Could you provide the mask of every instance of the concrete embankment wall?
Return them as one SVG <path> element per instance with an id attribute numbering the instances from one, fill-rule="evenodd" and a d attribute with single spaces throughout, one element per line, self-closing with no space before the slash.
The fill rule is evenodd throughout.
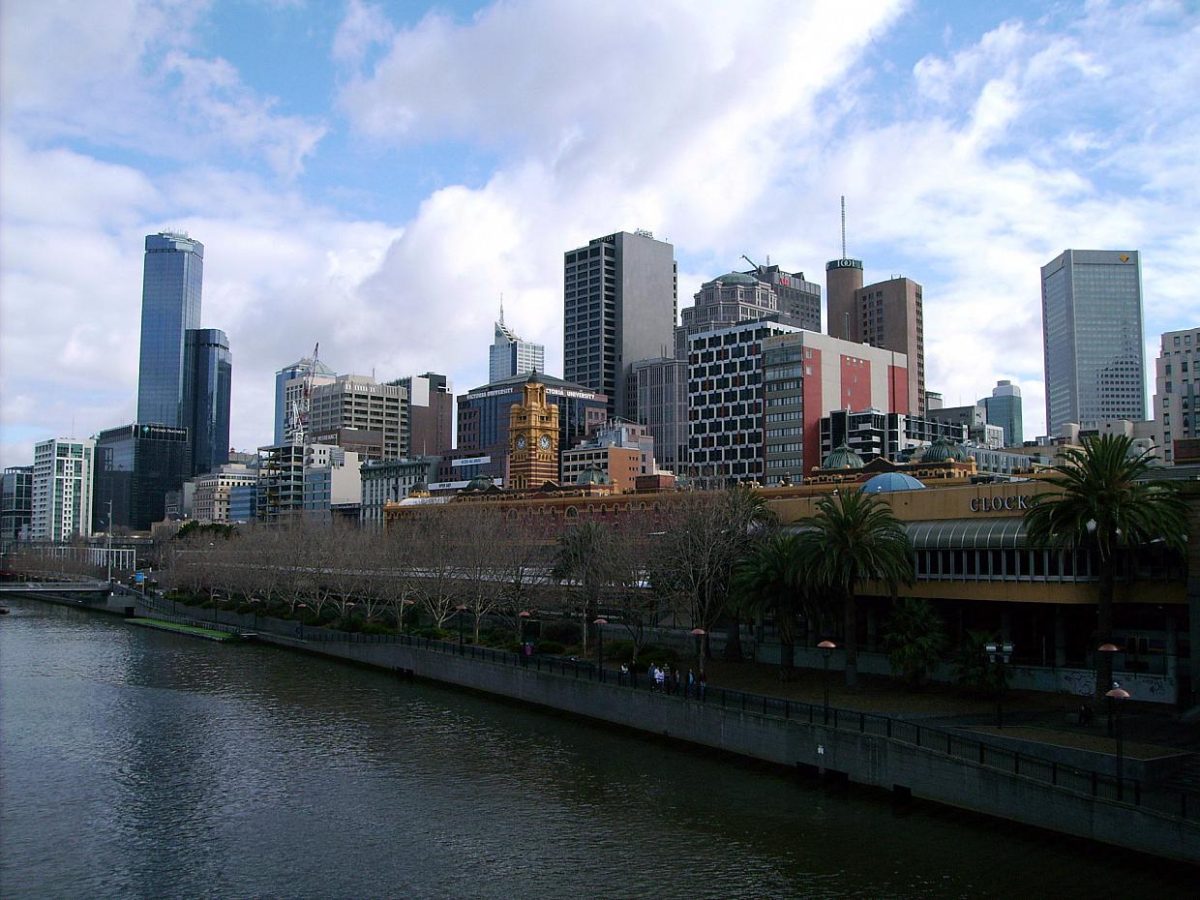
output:
<path id="1" fill-rule="evenodd" d="M 1200 824 L 1062 789 L 893 739 L 769 716 L 588 680 L 399 644 L 311 642 L 265 634 L 263 640 L 391 670 L 406 670 L 418 677 L 448 683 L 786 766 L 802 766 L 846 776 L 851 782 L 888 789 L 904 789 L 919 798 L 1166 857 L 1200 863 Z"/>

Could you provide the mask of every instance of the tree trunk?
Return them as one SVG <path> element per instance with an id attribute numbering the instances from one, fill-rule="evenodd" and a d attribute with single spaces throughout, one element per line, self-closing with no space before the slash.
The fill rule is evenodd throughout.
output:
<path id="1" fill-rule="evenodd" d="M 1098 701 L 1104 701 L 1107 691 L 1113 686 L 1113 653 L 1096 651 L 1096 646 L 1112 642 L 1113 604 L 1115 585 L 1115 562 L 1109 557 L 1100 560 L 1096 639 L 1093 648 L 1096 672 L 1095 697 Z"/>
<path id="2" fill-rule="evenodd" d="M 742 662 L 745 658 L 740 638 L 740 616 L 733 611 L 727 630 L 727 639 L 723 655 L 727 661 Z"/>
<path id="3" fill-rule="evenodd" d="M 845 662 L 845 686 L 853 689 L 857 684 L 857 645 L 856 598 L 853 583 L 847 589 L 844 607 L 844 640 Z"/>

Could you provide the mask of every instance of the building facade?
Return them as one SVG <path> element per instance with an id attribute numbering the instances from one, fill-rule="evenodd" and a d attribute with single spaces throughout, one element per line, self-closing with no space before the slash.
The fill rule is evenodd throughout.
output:
<path id="1" fill-rule="evenodd" d="M 766 484 L 797 483 L 822 462 L 821 421 L 835 410 L 880 410 L 883 414 L 907 412 L 907 389 L 910 382 L 905 355 L 808 331 L 798 331 L 764 339 L 762 343 L 762 392 L 764 408 L 762 435 L 763 479 Z M 877 450 L 884 453 L 883 443 Z"/>
<path id="2" fill-rule="evenodd" d="M 496 382 L 515 376 L 528 374 L 534 371 L 545 372 L 545 354 L 544 345 L 522 340 L 504 322 L 503 306 L 501 306 L 499 319 L 495 324 L 494 341 L 489 350 L 489 382 Z"/>
<path id="3" fill-rule="evenodd" d="M 0 479 L 0 546 L 5 547 L 16 540 L 29 540 L 32 519 L 33 473 L 33 466 L 16 466 L 5 468 Z"/>
<path id="4" fill-rule="evenodd" d="M 1022 399 L 1020 388 L 1009 380 L 999 380 L 990 397 L 982 399 L 987 424 L 998 426 L 1003 430 L 1003 447 L 1021 446 L 1024 440 Z"/>
<path id="5" fill-rule="evenodd" d="M 406 498 L 415 488 L 426 487 L 437 479 L 438 457 L 422 458 L 363 463 L 361 470 L 360 524 L 366 527 L 381 528 L 384 521 L 384 506 L 388 503 L 397 503 Z"/>
<path id="6" fill-rule="evenodd" d="M 343 428 L 381 432 L 383 436 L 383 459 L 400 459 L 408 454 L 407 391 L 397 384 L 380 384 L 370 377 L 357 375 L 339 375 L 330 383 L 312 387 L 308 433 L 312 435 L 327 434 Z"/>
<path id="7" fill-rule="evenodd" d="M 113 526 L 138 531 L 149 531 L 154 523 L 164 519 L 167 493 L 179 490 L 192 471 L 188 428 L 154 424 L 137 423 L 100 432 L 96 440 L 94 459 L 94 495 L 92 527 L 94 531 L 107 530 L 110 501 Z"/>
<path id="8" fill-rule="evenodd" d="M 139 422 L 187 428 L 185 404 L 187 373 L 185 362 L 188 330 L 200 328 L 204 246 L 183 234 L 163 232 L 145 237 L 137 416 Z"/>
<path id="9" fill-rule="evenodd" d="M 275 404 L 273 445 L 277 445 L 295 440 L 305 432 L 311 390 L 317 386 L 330 384 L 336 379 L 336 373 L 314 356 L 305 357 L 277 371 L 275 379 Z"/>
<path id="10" fill-rule="evenodd" d="M 428 372 L 422 375 L 402 378 L 394 382 L 406 391 L 406 418 L 408 425 L 408 437 L 404 443 L 409 449 L 410 454 L 417 456 L 439 456 L 451 450 L 453 445 L 453 424 L 454 398 L 447 376 Z"/>
<path id="11" fill-rule="evenodd" d="M 92 439 L 78 440 L 58 438 L 40 442 L 35 445 L 32 488 L 31 536 L 33 540 L 63 542 L 77 536 L 88 537 L 91 533 L 93 510 L 93 467 L 95 443 Z"/>
<path id="12" fill-rule="evenodd" d="M 1169 465 L 1177 463 L 1176 441 L 1190 441 L 1200 436 L 1200 373 L 1196 370 L 1200 362 L 1200 328 L 1162 333 L 1160 351 L 1156 364 L 1155 391 L 1153 402 L 1154 419 L 1156 424 L 1156 442 L 1164 462 Z"/>
<path id="13" fill-rule="evenodd" d="M 591 240 L 588 245 L 564 253 L 564 379 L 604 395 L 608 403 L 607 418 L 637 419 L 630 407 L 637 397 L 629 391 L 629 369 L 635 361 L 665 356 L 673 345 L 673 331 L 677 317 L 677 278 L 672 244 L 656 240 L 649 232 L 622 232 Z"/>
<path id="14" fill-rule="evenodd" d="M 675 474 L 688 459 L 687 360 L 685 355 L 678 358 L 664 357 L 637 361 L 632 365 L 631 376 L 636 385 L 638 421 L 645 425 L 654 441 L 658 466 Z"/>
<path id="15" fill-rule="evenodd" d="M 831 410 L 820 422 L 822 460 L 838 447 L 845 446 L 856 452 L 865 463 L 877 458 L 898 462 L 914 451 L 927 447 L 941 439 L 961 445 L 967 438 L 967 429 L 965 425 L 871 409 L 857 411 L 843 410 Z"/>
<path id="16" fill-rule="evenodd" d="M 235 488 L 241 487 L 255 489 L 259 473 L 245 464 L 228 463 L 215 470 L 195 477 L 192 501 L 192 518 L 203 524 L 230 524 L 239 521 L 233 517 L 232 495 Z M 251 516 L 240 521 L 248 521 Z"/>
<path id="17" fill-rule="evenodd" d="M 688 341 L 688 475 L 716 485 L 764 479 L 765 469 L 763 370 L 761 364 L 764 346 L 773 337 L 804 333 L 798 329 L 762 319 L 692 335 Z"/>
<path id="18" fill-rule="evenodd" d="M 185 426 L 190 429 L 192 475 L 213 471 L 228 461 L 232 373 L 232 358 L 227 337 L 220 329 L 191 329 L 186 336 L 185 370 L 187 374 L 185 397 Z"/>
<path id="19" fill-rule="evenodd" d="M 1067 250 L 1041 268 L 1047 434 L 1053 435 L 1065 423 L 1076 423 L 1087 427 L 1106 420 L 1146 420 L 1140 255 L 1137 251 Z"/>
<path id="20" fill-rule="evenodd" d="M 818 284 L 807 281 L 802 271 L 787 273 L 777 265 L 759 265 L 744 274 L 751 275 L 760 282 L 771 287 L 777 298 L 778 309 L 785 318 L 781 320 L 788 324 L 793 324 L 806 330 L 821 332 L 821 290 Z"/>
<path id="21" fill-rule="evenodd" d="M 330 453 L 324 454 L 321 463 L 306 465 L 304 472 L 303 505 L 305 518 L 315 524 L 326 526 L 331 525 L 336 510 L 346 515 L 353 506 L 353 521 L 357 524 L 361 504 L 362 486 L 359 457 L 356 453 L 335 447 Z"/>

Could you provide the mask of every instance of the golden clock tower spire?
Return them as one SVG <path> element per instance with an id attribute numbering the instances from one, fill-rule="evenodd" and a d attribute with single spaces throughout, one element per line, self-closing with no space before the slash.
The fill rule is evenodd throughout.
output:
<path id="1" fill-rule="evenodd" d="M 534 370 L 524 384 L 522 401 L 510 407 L 509 446 L 509 486 L 516 490 L 528 490 L 540 488 L 547 481 L 557 483 L 559 476 L 558 452 L 559 412 L 558 405 L 548 402 L 545 385 Z"/>

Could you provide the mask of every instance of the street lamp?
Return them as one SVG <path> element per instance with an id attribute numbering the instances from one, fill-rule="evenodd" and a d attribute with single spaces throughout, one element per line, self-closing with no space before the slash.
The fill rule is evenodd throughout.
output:
<path id="1" fill-rule="evenodd" d="M 467 609 L 466 605 L 460 604 L 455 607 L 457 616 L 458 626 L 458 645 L 461 654 L 463 646 L 463 614 Z"/>
<path id="2" fill-rule="evenodd" d="M 596 626 L 598 655 L 598 668 L 600 681 L 604 681 L 603 664 L 603 627 L 609 623 L 605 617 L 597 617 L 593 623 Z"/>
<path id="3" fill-rule="evenodd" d="M 695 638 L 697 658 L 697 665 L 698 677 L 703 683 L 704 669 L 703 663 L 702 642 L 706 632 L 703 628 L 695 627 L 689 633 Z"/>
<path id="4" fill-rule="evenodd" d="M 832 641 L 827 639 L 819 642 L 817 646 L 822 651 L 824 662 L 824 724 L 828 725 L 829 713 L 829 667 L 831 652 L 837 645 Z"/>
<path id="5" fill-rule="evenodd" d="M 1111 642 L 1105 642 L 1097 647 L 1097 652 L 1104 655 L 1100 658 L 1109 660 L 1106 666 L 1100 667 L 1097 678 L 1106 674 L 1110 681 L 1114 671 L 1113 660 L 1116 653 L 1122 652 L 1122 648 Z M 1112 737 L 1114 732 L 1113 709 L 1111 699 L 1108 704 L 1106 730 L 1107 735 Z M 1105 696 L 1110 696 L 1110 692 L 1106 692 Z M 1111 681 L 1114 686 L 1117 682 Z"/>
<path id="6" fill-rule="evenodd" d="M 1120 707 L 1118 701 L 1128 700 L 1131 696 L 1129 692 L 1119 686 L 1118 682 L 1112 682 L 1113 686 L 1105 695 L 1108 699 L 1111 719 L 1112 711 L 1116 707 L 1116 725 L 1115 732 L 1117 765 L 1116 769 L 1117 785 L 1117 800 L 1123 800 L 1123 754 L 1122 735 L 1120 721 Z"/>
<path id="7" fill-rule="evenodd" d="M 304 626 L 303 613 L 300 613 L 299 624 L 299 637 L 302 641 L 304 638 Z M 307 609 L 308 607 L 307 603 L 301 601 L 296 604 L 296 609 Z"/>
<path id="8" fill-rule="evenodd" d="M 1003 715 L 1002 704 L 1005 687 L 1004 666 L 1010 661 L 1013 650 L 1013 645 L 1010 641 L 998 642 L 992 641 L 985 644 L 985 657 L 997 667 L 997 728 L 1003 728 Z"/>

